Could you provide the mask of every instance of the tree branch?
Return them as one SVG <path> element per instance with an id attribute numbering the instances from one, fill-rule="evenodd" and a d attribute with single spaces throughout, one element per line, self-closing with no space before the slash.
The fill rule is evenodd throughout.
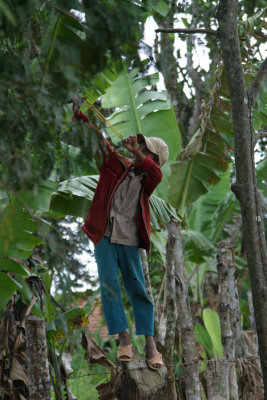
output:
<path id="1" fill-rule="evenodd" d="M 64 15 L 73 19 L 80 23 L 82 22 L 75 16 L 75 15 L 64 9 L 56 4 L 55 4 L 48 0 L 43 1 L 50 7 L 63 14 Z"/>
<path id="2" fill-rule="evenodd" d="M 186 67 L 188 74 L 191 79 L 196 92 L 194 99 L 192 114 L 189 120 L 188 132 L 187 134 L 190 139 L 195 130 L 199 124 L 199 116 L 200 116 L 202 100 L 204 95 L 204 84 L 201 79 L 196 70 L 193 66 L 193 55 L 192 57 L 193 42 L 194 40 L 192 36 L 188 35 L 186 39 L 187 51 L 186 55 L 187 61 L 187 67 Z M 190 29 L 195 29 L 197 24 L 196 17 L 193 17 L 192 23 Z"/>
<path id="3" fill-rule="evenodd" d="M 267 58 L 265 58 L 258 71 L 257 74 L 251 84 L 248 92 L 248 96 L 250 100 L 250 106 L 252 107 L 254 104 L 256 98 L 260 89 L 260 86 L 267 76 Z"/>
<path id="4" fill-rule="evenodd" d="M 200 33 L 213 35 L 217 37 L 218 35 L 217 31 L 216 30 L 206 29 L 197 28 L 187 29 L 165 28 L 160 28 L 155 30 L 156 33 L 162 32 L 160 33 L 182 33 L 191 34 Z"/>

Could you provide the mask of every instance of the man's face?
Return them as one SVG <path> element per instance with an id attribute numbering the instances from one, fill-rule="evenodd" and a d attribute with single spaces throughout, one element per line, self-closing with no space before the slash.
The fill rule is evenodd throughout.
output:
<path id="1" fill-rule="evenodd" d="M 149 151 L 145 143 L 145 141 L 144 141 L 140 143 L 139 146 L 140 149 L 145 156 L 149 156 L 151 159 L 155 161 L 154 159 L 155 155 L 155 154 Z M 134 157 L 133 164 L 133 166 L 137 167 L 139 166 L 141 162 Z"/>
<path id="2" fill-rule="evenodd" d="M 155 161 L 155 154 L 151 152 L 150 152 L 145 143 L 146 142 L 142 142 L 139 146 L 140 150 L 147 156 L 148 156 L 153 160 Z"/>

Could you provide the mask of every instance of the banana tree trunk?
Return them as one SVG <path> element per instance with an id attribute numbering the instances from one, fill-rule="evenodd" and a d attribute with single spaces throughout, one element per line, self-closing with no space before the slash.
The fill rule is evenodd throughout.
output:
<path id="1" fill-rule="evenodd" d="M 28 365 L 29 388 L 30 400 L 51 400 L 50 380 L 48 362 L 48 357 L 46 343 L 46 334 L 45 321 L 33 316 L 26 317 L 26 342 Z"/>
<path id="2" fill-rule="evenodd" d="M 229 387 L 228 383 L 229 365 L 226 360 L 218 359 L 214 359 L 206 364 L 206 372 L 207 392 L 207 396 L 208 400 L 229 400 Z"/>
<path id="3" fill-rule="evenodd" d="M 157 308 L 152 291 L 151 282 L 150 280 L 149 269 L 146 250 L 142 249 L 139 250 L 140 253 L 145 280 L 146 286 L 146 291 L 148 296 L 153 303 L 155 307 L 154 312 L 154 334 L 156 342 L 160 342 L 159 346 L 161 346 L 161 340 L 159 340 L 160 332 L 160 328 L 159 313 L 157 312 Z"/>
<path id="4" fill-rule="evenodd" d="M 168 371 L 166 379 L 165 394 L 165 399 L 169 398 L 173 400 L 177 400 L 177 394 L 175 384 L 175 377 L 173 369 L 173 355 L 175 336 L 175 331 L 177 315 L 176 300 L 175 269 L 175 265 L 177 250 L 177 241 L 173 233 L 173 229 L 175 229 L 175 226 L 173 226 L 173 221 L 170 221 L 168 228 L 168 238 L 166 250 L 166 308 L 167 312 L 166 329 L 164 352 L 164 359 Z"/>
<path id="5" fill-rule="evenodd" d="M 227 252 L 228 250 L 223 241 L 218 244 L 217 257 L 218 280 L 219 290 L 219 301 L 218 308 L 221 326 L 222 343 L 224 348 L 224 353 L 226 360 L 233 360 L 235 357 L 235 353 L 234 338 L 231 325 L 230 308 L 229 283 L 229 268 L 227 260 Z M 236 370 L 235 363 L 230 361 L 228 366 L 229 396 L 229 400 L 238 400 L 238 391 Z"/>
<path id="6" fill-rule="evenodd" d="M 151 301 L 155 304 L 154 299 L 151 286 L 151 282 L 150 280 L 148 264 L 146 252 L 144 249 L 140 249 L 139 251 L 140 253 L 142 264 L 144 276 L 145 277 L 146 287 L 147 294 Z"/>
<path id="7" fill-rule="evenodd" d="M 259 349 L 264 380 L 265 395 L 267 399 L 267 279 L 267 254 L 261 203 L 257 183 L 253 153 L 252 122 L 252 106 L 261 84 L 267 74 L 267 60 L 264 61 L 248 92 L 243 73 L 237 22 L 238 0 L 220 0 L 218 8 L 217 17 L 219 24 L 219 32 L 225 68 L 232 105 L 232 117 L 234 126 L 236 181 L 232 188 L 240 203 L 242 216 L 244 238 L 248 265 L 251 282 L 256 324 L 259 342 Z"/>
<path id="8" fill-rule="evenodd" d="M 193 331 L 193 325 L 188 295 L 188 279 L 185 272 L 181 234 L 180 221 L 172 220 L 169 225 L 169 234 L 173 239 L 173 246 L 175 249 L 175 257 L 174 262 L 175 274 L 178 316 L 178 322 L 180 326 L 182 353 L 182 357 L 184 364 L 184 376 L 186 400 L 201 400 L 201 393 L 199 377 L 199 367 Z"/>

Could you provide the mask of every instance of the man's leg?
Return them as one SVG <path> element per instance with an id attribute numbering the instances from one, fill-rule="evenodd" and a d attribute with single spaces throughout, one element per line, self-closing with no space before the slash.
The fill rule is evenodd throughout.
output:
<path id="1" fill-rule="evenodd" d="M 118 273 L 118 255 L 116 249 L 116 245 L 110 243 L 108 238 L 104 237 L 95 247 L 95 256 L 98 269 L 98 273 L 101 293 L 101 300 L 106 323 L 108 328 L 109 334 L 112 335 L 125 331 L 128 327 L 127 321 L 123 307 L 121 296 L 121 288 Z"/>
<path id="2" fill-rule="evenodd" d="M 152 359 L 157 353 L 157 349 L 154 340 L 154 308 L 153 304 L 147 295 L 141 260 L 138 247 L 134 246 L 119 245 L 119 266 L 121 270 L 123 281 L 133 307 L 137 335 L 145 335 L 146 341 L 146 353 L 148 359 Z"/>

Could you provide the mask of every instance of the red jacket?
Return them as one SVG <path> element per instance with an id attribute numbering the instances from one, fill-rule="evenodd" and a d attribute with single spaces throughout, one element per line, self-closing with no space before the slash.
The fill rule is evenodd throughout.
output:
<path id="1" fill-rule="evenodd" d="M 103 238 L 106 230 L 110 212 L 112 199 L 115 192 L 118 187 L 128 174 L 132 166 L 132 162 L 113 150 L 106 140 L 108 155 L 104 154 L 102 166 L 100 172 L 100 178 L 89 210 L 84 225 L 83 223 L 82 229 L 95 245 Z M 148 156 L 141 162 L 140 166 L 147 172 L 142 181 L 140 200 L 140 211 L 137 215 L 137 219 L 140 241 L 140 247 L 150 250 L 150 216 L 149 197 L 160 182 L 162 178 L 162 173 L 160 167 Z M 80 116 L 76 117 L 89 123 L 88 118 L 80 112 Z"/>

